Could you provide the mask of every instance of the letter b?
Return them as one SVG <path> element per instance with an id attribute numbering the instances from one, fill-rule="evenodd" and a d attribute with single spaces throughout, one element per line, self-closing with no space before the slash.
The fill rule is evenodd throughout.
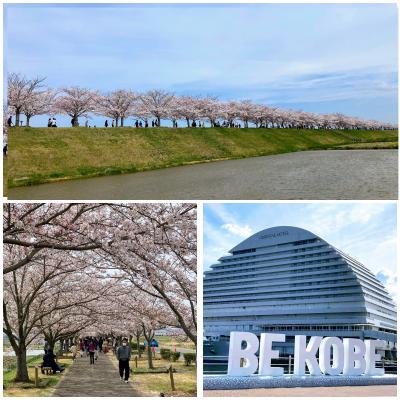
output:
<path id="1" fill-rule="evenodd" d="M 257 336 L 251 333 L 245 332 L 231 332 L 229 348 L 228 371 L 228 375 L 239 376 L 247 376 L 253 374 L 257 370 L 258 364 L 258 360 L 255 354 L 258 351 L 259 343 Z M 245 349 L 242 349 L 242 342 L 245 341 L 246 345 Z M 241 359 L 245 359 L 245 362 L 243 366 L 240 365 Z"/>
<path id="2" fill-rule="evenodd" d="M 343 338 L 344 352 L 344 362 L 343 375 L 347 375 L 352 376 L 364 374 L 366 366 L 366 362 L 364 357 L 365 353 L 365 345 L 363 341 L 359 339 L 354 338 Z"/>

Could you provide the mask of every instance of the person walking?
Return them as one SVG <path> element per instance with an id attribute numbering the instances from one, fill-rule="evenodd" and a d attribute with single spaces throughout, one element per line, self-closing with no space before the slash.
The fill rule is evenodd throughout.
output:
<path id="1" fill-rule="evenodd" d="M 106 337 L 103 343 L 103 350 L 104 354 L 107 354 L 108 352 L 108 345 L 109 343 L 107 338 Z"/>
<path id="2" fill-rule="evenodd" d="M 103 337 L 100 337 L 99 342 L 99 351 L 102 352 L 103 350 L 103 344 L 104 340 Z"/>
<path id="3" fill-rule="evenodd" d="M 129 362 L 131 358 L 131 349 L 129 345 L 128 347 L 128 343 L 126 338 L 124 338 L 122 342 L 122 345 L 117 349 L 116 356 L 119 362 L 119 370 L 121 382 L 122 380 L 126 383 L 128 383 L 129 377 L 130 368 L 129 367 Z"/>
<path id="4" fill-rule="evenodd" d="M 108 120 L 105 120 L 105 125 L 104 125 L 106 129 L 108 126 Z"/>
<path id="5" fill-rule="evenodd" d="M 94 364 L 95 352 L 96 348 L 93 340 L 92 339 L 89 343 L 88 348 L 90 359 L 90 364 Z"/>
<path id="6" fill-rule="evenodd" d="M 72 352 L 72 358 L 74 362 L 76 360 L 77 352 L 77 347 L 75 343 L 70 347 L 71 354 Z"/>
<path id="7" fill-rule="evenodd" d="M 81 357 L 83 357 L 83 354 L 85 349 L 83 339 L 80 339 L 80 345 L 79 343 L 80 353 Z"/>
<path id="8" fill-rule="evenodd" d="M 9 128 L 10 127 L 12 126 L 12 116 L 9 116 L 7 120 L 7 124 Z"/>

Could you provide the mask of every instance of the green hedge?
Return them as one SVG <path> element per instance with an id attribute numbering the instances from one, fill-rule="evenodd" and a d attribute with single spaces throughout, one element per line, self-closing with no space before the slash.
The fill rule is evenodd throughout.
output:
<path id="1" fill-rule="evenodd" d="M 181 353 L 179 352 L 171 352 L 170 357 L 171 361 L 175 362 L 178 361 L 179 358 Z"/>
<path id="2" fill-rule="evenodd" d="M 187 366 L 189 366 L 192 362 L 196 362 L 196 354 L 194 353 L 184 353 L 183 355 L 184 357 L 186 367 Z"/>
<path id="3" fill-rule="evenodd" d="M 136 350 L 137 352 L 137 344 L 136 342 L 132 342 L 131 345 L 132 350 Z M 139 344 L 140 351 L 143 352 L 145 351 L 145 346 L 141 344 Z"/>
<path id="4" fill-rule="evenodd" d="M 161 358 L 165 360 L 169 360 L 171 356 L 171 350 L 167 349 L 165 349 L 161 348 L 160 351 Z"/>

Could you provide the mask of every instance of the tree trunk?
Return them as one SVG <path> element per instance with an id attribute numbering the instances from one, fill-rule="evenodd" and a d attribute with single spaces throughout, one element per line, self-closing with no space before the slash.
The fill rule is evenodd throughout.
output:
<path id="1" fill-rule="evenodd" d="M 17 361 L 16 366 L 16 374 L 15 381 L 20 382 L 30 382 L 28 372 L 26 354 L 26 350 L 25 346 L 19 346 L 18 350 L 14 349 L 14 350 L 16 354 Z"/>
<path id="2" fill-rule="evenodd" d="M 161 126 L 160 123 L 160 117 L 157 117 L 157 126 L 160 127 Z"/>
<path id="3" fill-rule="evenodd" d="M 190 120 L 187 118 L 186 117 L 187 127 L 190 128 Z"/>
<path id="4" fill-rule="evenodd" d="M 138 358 L 141 358 L 140 342 L 140 334 L 138 335 L 136 335 L 137 350 L 138 352 Z"/>
<path id="5" fill-rule="evenodd" d="M 124 125 L 124 117 L 121 117 L 121 122 L 120 126 L 123 127 Z"/>
<path id="6" fill-rule="evenodd" d="M 20 116 L 20 108 L 16 108 L 15 112 L 16 116 L 15 123 L 15 127 L 18 127 L 19 126 Z"/>
<path id="7" fill-rule="evenodd" d="M 30 125 L 30 119 L 31 117 L 27 115 L 26 116 L 27 120 L 26 121 L 26 126 L 29 127 Z"/>
<path id="8" fill-rule="evenodd" d="M 151 342 L 152 341 L 147 341 L 147 345 L 148 361 L 148 368 L 150 369 L 154 369 L 152 357 Z"/>
<path id="9" fill-rule="evenodd" d="M 73 119 L 73 127 L 79 127 L 79 121 L 77 116 L 74 116 Z"/>

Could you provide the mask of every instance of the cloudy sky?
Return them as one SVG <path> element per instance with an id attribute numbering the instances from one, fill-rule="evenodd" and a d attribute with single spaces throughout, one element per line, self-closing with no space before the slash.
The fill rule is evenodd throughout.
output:
<path id="1" fill-rule="evenodd" d="M 211 94 L 223 99 L 250 99 L 256 102 L 293 109 L 320 112 L 341 112 L 351 115 L 397 123 L 397 27 L 396 4 L 324 4 L 180 5 L 28 5 L 7 4 L 5 8 L 5 71 L 19 72 L 28 76 L 46 76 L 48 85 L 54 87 L 77 85 L 106 91 L 118 88 L 130 88 L 136 91 L 158 88 L 169 90 L 179 94 Z"/>
<path id="2" fill-rule="evenodd" d="M 275 203 L 265 204 L 255 203 L 251 204 L 229 203 L 209 203 L 204 205 L 204 265 L 206 269 L 232 248 L 252 234 L 267 228 L 278 226 L 294 226 L 307 229 L 341 250 L 347 253 L 368 267 L 384 284 L 395 300 L 396 298 L 397 271 L 396 266 L 396 203 L 368 202 L 360 203 Z"/>

